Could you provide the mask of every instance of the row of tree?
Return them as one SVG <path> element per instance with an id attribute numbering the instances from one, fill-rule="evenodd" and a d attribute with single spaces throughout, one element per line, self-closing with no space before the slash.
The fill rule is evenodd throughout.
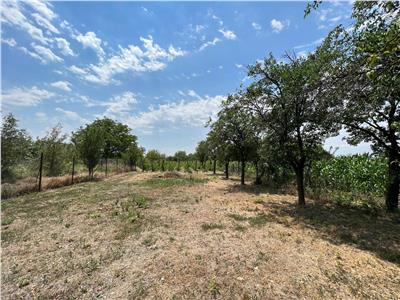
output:
<path id="1" fill-rule="evenodd" d="M 203 153 L 188 154 L 184 151 L 177 151 L 173 156 L 168 156 L 154 149 L 147 151 L 138 144 L 137 137 L 131 133 L 131 129 L 126 125 L 108 118 L 97 119 L 72 133 L 70 142 L 67 139 L 67 135 L 63 133 L 62 127 L 59 123 L 47 133 L 44 137 L 33 140 L 26 130 L 18 127 L 18 122 L 12 114 L 8 114 L 2 119 L 1 136 L 2 165 L 1 171 L 2 181 L 12 181 L 15 177 L 15 170 L 21 165 L 25 166 L 29 165 L 35 173 L 39 168 L 39 157 L 43 152 L 43 171 L 45 176 L 59 176 L 70 172 L 71 164 L 73 158 L 79 159 L 87 168 L 92 179 L 97 166 L 101 163 L 107 174 L 108 159 L 116 160 L 121 159 L 132 171 L 139 167 L 143 170 L 147 167 L 152 171 L 159 170 L 164 171 L 172 165 L 166 162 L 174 162 L 172 166 L 178 170 L 188 167 L 189 162 L 195 162 L 194 166 L 197 170 L 197 161 L 201 161 L 199 167 L 205 170 L 205 163 L 208 158 L 207 149 L 203 149 Z"/>
<path id="2" fill-rule="evenodd" d="M 325 39 L 315 52 L 305 56 L 298 57 L 293 53 L 286 53 L 283 61 L 278 61 L 272 54 L 248 67 L 248 75 L 254 79 L 252 83 L 229 96 L 223 103 L 217 119 L 211 123 L 207 140 L 200 143 L 197 150 L 208 144 L 208 152 L 211 156 L 225 162 L 228 166 L 230 160 L 235 159 L 241 161 L 242 170 L 241 183 L 244 184 L 245 162 L 253 161 L 256 171 L 256 180 L 258 184 L 263 174 L 279 165 L 288 167 L 296 174 L 299 206 L 305 204 L 304 170 L 306 166 L 326 153 L 321 149 L 326 138 L 339 134 L 340 129 L 345 129 L 348 133 L 347 141 L 351 144 L 355 145 L 363 141 L 371 143 L 374 151 L 388 157 L 388 177 L 386 193 L 386 206 L 389 211 L 398 210 L 398 204 L 400 177 L 400 29 L 400 2 L 372 1 L 364 2 L 356 1 L 353 7 L 354 26 L 350 28 L 336 27 Z M 319 2 L 315 2 L 306 9 L 306 14 L 310 13 L 312 8 L 317 8 Z"/>

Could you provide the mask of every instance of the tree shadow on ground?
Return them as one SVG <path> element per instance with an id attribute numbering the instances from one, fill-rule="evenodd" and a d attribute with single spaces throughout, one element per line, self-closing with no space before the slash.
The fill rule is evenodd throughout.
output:
<path id="1" fill-rule="evenodd" d="M 392 214 L 381 211 L 373 213 L 359 209 L 341 206 L 330 203 L 308 200 L 306 207 L 301 207 L 297 206 L 295 200 L 282 199 L 277 201 L 265 201 L 262 203 L 266 214 L 271 222 L 277 222 L 289 226 L 298 225 L 305 226 L 317 232 L 320 237 L 334 244 L 348 244 L 362 250 L 373 252 L 381 259 L 400 265 L 400 213 Z M 228 188 L 228 192 L 246 192 L 258 195 L 262 193 L 272 193 L 268 187 L 253 186 L 235 186 Z"/>
<path id="2" fill-rule="evenodd" d="M 271 194 L 286 195 L 284 194 L 294 195 L 293 191 L 283 192 L 283 189 L 278 187 L 263 185 L 257 185 L 253 183 L 246 182 L 246 184 L 241 186 L 240 182 L 240 178 L 232 178 L 231 181 L 237 183 L 237 184 L 232 185 L 227 188 L 227 191 L 231 193 L 239 192 L 243 192 L 255 195 L 259 195 L 265 193 Z"/>

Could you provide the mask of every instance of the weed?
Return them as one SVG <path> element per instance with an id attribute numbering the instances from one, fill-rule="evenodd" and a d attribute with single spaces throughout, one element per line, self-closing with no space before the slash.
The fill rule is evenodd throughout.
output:
<path id="1" fill-rule="evenodd" d="M 220 290 L 219 285 L 216 281 L 214 277 L 213 279 L 210 280 L 208 286 L 209 291 L 214 299 L 216 299 L 219 294 L 220 294 Z"/>
<path id="2" fill-rule="evenodd" d="M 236 224 L 234 228 L 234 230 L 242 232 L 246 231 L 247 229 L 246 227 L 239 224 Z"/>
<path id="3" fill-rule="evenodd" d="M 264 201 L 261 199 L 257 199 L 253 202 L 256 204 L 264 204 Z"/>
<path id="4" fill-rule="evenodd" d="M 22 288 L 30 284 L 30 281 L 29 280 L 25 278 L 20 278 L 22 279 L 18 280 L 18 287 L 21 288 Z"/>
<path id="5" fill-rule="evenodd" d="M 84 266 L 83 267 L 87 274 L 91 274 L 92 273 L 98 269 L 100 265 L 99 261 L 93 258 L 90 258 L 90 260 L 86 262 Z"/>
<path id="6" fill-rule="evenodd" d="M 147 247 L 149 247 L 155 244 L 157 240 L 158 239 L 154 238 L 155 237 L 151 235 L 149 236 L 143 240 L 142 244 L 146 246 Z"/>
<path id="7" fill-rule="evenodd" d="M 230 217 L 234 219 L 236 221 L 246 221 L 249 219 L 245 216 L 244 216 L 237 214 L 229 214 L 228 217 Z"/>
<path id="8" fill-rule="evenodd" d="M 92 219 L 95 219 L 100 218 L 101 215 L 98 213 L 92 213 L 88 216 Z"/>
<path id="9" fill-rule="evenodd" d="M 9 217 L 5 217 L 1 218 L 1 224 L 2 226 L 9 225 L 12 223 L 13 223 L 14 219 L 15 218 Z"/>
<path id="10" fill-rule="evenodd" d="M 147 198 L 143 196 L 134 196 L 134 200 L 133 200 L 138 207 L 141 208 L 147 208 L 148 206 L 148 202 L 149 202 L 148 198 Z"/>
<path id="11" fill-rule="evenodd" d="M 248 219 L 251 226 L 256 227 L 260 227 L 266 224 L 268 220 L 267 217 L 268 216 L 264 213 L 260 213 L 253 217 L 249 217 Z"/>
<path id="12" fill-rule="evenodd" d="M 222 224 L 214 223 L 205 223 L 201 225 L 201 227 L 204 231 L 216 229 L 223 229 L 226 227 Z"/>

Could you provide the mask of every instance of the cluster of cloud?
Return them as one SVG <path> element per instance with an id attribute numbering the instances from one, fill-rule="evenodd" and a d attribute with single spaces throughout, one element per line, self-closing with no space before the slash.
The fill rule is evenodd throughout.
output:
<path id="1" fill-rule="evenodd" d="M 118 74 L 129 72 L 141 72 L 158 71 L 164 69 L 166 65 L 177 57 L 187 55 L 186 51 L 172 45 L 165 49 L 154 42 L 151 36 L 141 37 L 142 47 L 131 45 L 125 47 L 119 46 L 116 54 L 107 55 L 103 47 L 106 43 L 92 31 L 82 33 L 66 20 L 61 21 L 57 14 L 53 12 L 51 3 L 44 1 L 36 0 L 24 2 L 5 0 L 2 4 L 1 16 L 4 24 L 26 32 L 34 40 L 27 46 L 19 46 L 16 40 L 8 37 L 1 41 L 11 47 L 15 47 L 27 55 L 38 60 L 43 64 L 64 62 L 64 57 L 69 56 L 73 57 L 78 55 L 71 48 L 71 44 L 67 37 L 82 45 L 83 49 L 92 49 L 98 58 L 98 62 L 83 66 L 72 65 L 68 69 L 71 73 L 88 82 L 106 85 L 119 82 L 112 77 Z M 228 31 L 223 33 L 231 38 L 233 33 Z"/>
<path id="2" fill-rule="evenodd" d="M 65 81 L 59 81 L 51 83 L 51 87 L 52 86 L 61 90 L 69 92 L 71 91 L 71 84 L 69 82 Z"/>
<path id="3" fill-rule="evenodd" d="M 27 55 L 40 61 L 44 64 L 51 62 L 62 62 L 63 58 L 56 54 L 53 50 L 57 49 L 65 56 L 73 56 L 74 53 L 70 47 L 70 43 L 65 38 L 54 36 L 61 34 L 60 30 L 54 25 L 54 21 L 58 19 L 57 14 L 53 12 L 51 3 L 37 0 L 27 1 L 14 1 L 6 0 L 1 2 L 1 17 L 4 25 L 16 28 L 27 33 L 33 40 L 30 44 L 29 49 L 25 46 L 19 46 L 17 42 L 13 39 L 5 39 L 1 41 L 11 47 L 15 47 Z"/>
<path id="4" fill-rule="evenodd" d="M 148 36 L 147 38 L 139 37 L 142 42 L 142 48 L 134 45 L 129 45 L 125 48 L 119 45 L 119 52 L 101 61 L 97 64 L 91 64 L 86 67 L 80 67 L 73 65 L 67 69 L 77 75 L 82 79 L 86 81 L 103 85 L 107 85 L 113 83 L 120 83 L 113 78 L 119 74 L 127 72 L 139 73 L 163 70 L 166 67 L 167 63 L 172 61 L 177 57 L 186 55 L 186 52 L 171 45 L 166 50 L 154 42 L 152 36 Z"/>
<path id="5" fill-rule="evenodd" d="M 19 87 L 6 90 L 2 92 L 2 103 L 7 105 L 18 106 L 25 106 L 27 107 L 32 106 L 36 106 L 44 100 L 52 98 L 57 95 L 51 92 L 44 89 L 41 89 L 35 86 L 34 86 L 30 88 L 24 87 Z"/>
<path id="6" fill-rule="evenodd" d="M 290 21 L 288 20 L 283 21 L 275 19 L 273 19 L 270 21 L 270 25 L 273 31 L 273 32 L 278 33 L 282 31 L 285 27 L 289 27 L 290 23 Z"/>
<path id="7" fill-rule="evenodd" d="M 218 23 L 219 27 L 218 32 L 222 34 L 222 37 L 228 40 L 236 40 L 237 36 L 235 32 L 231 30 L 224 28 L 224 23 L 221 18 L 220 18 L 214 14 L 209 13 L 209 16 Z M 200 52 L 207 48 L 211 46 L 215 46 L 218 43 L 222 42 L 222 39 L 218 37 L 214 37 L 212 40 L 206 41 L 201 44 L 198 50 Z M 201 25 L 196 25 L 195 29 L 197 33 L 199 33 L 204 30 L 205 27 Z M 205 36 L 203 36 L 203 39 L 205 39 Z"/>
<path id="8" fill-rule="evenodd" d="M 179 124 L 179 126 L 194 126 L 192 127 L 204 126 L 209 119 L 215 117 L 221 107 L 221 103 L 224 98 L 223 96 L 216 96 L 212 97 L 208 96 L 202 97 L 199 96 L 199 98 L 192 101 L 186 101 L 174 102 L 166 104 L 161 104 L 155 107 L 149 107 L 148 111 L 141 112 L 134 116 L 128 117 L 126 120 L 127 124 L 133 129 L 143 134 L 150 134 L 157 128 L 164 126 L 167 122 L 169 127 L 174 125 L 172 124 Z"/>

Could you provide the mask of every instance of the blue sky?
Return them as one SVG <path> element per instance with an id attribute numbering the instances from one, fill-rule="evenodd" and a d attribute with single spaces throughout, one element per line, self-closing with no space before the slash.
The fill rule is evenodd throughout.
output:
<path id="1" fill-rule="evenodd" d="M 294 51 L 301 56 L 313 50 L 334 26 L 339 24 L 350 25 L 351 6 L 349 2 L 323 3 L 317 12 L 304 19 L 303 14 L 307 2 L 185 2 L 44 2 L 36 0 L 28 2 L 2 1 L 2 113 L 13 112 L 20 121 L 21 126 L 28 129 L 32 136 L 42 136 L 58 122 L 63 123 L 64 131 L 68 133 L 99 117 L 107 116 L 128 124 L 146 149 L 155 148 L 172 155 L 177 150 L 193 151 L 198 141 L 204 138 L 208 130 L 204 125 L 209 118 L 215 118 L 220 102 L 229 93 L 250 82 L 246 75 L 246 66 L 264 57 L 270 52 L 281 59 L 285 51 Z M 339 146 L 338 154 L 368 151 L 368 144 L 352 147 L 342 141 L 343 134 L 327 141 L 326 148 Z"/>

